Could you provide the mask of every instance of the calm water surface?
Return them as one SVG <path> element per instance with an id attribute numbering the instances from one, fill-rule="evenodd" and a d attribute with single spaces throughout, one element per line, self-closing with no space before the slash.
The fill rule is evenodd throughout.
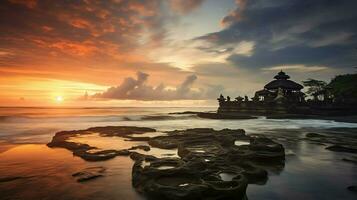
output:
<path id="1" fill-rule="evenodd" d="M 87 162 L 77 157 L 73 157 L 72 153 L 63 149 L 51 149 L 43 145 L 49 142 L 56 131 L 64 130 L 85 129 L 90 127 L 115 125 L 140 126 L 155 128 L 159 131 L 204 127 L 217 129 L 230 128 L 244 128 L 248 134 L 263 134 L 287 136 L 291 138 L 301 138 L 308 132 L 312 130 L 323 133 L 328 128 L 357 128 L 357 124 L 337 122 L 326 120 L 275 120 L 262 117 L 258 119 L 244 120 L 213 120 L 201 119 L 191 115 L 176 115 L 167 113 L 186 111 L 213 111 L 214 108 L 75 108 L 0 108 L 0 178 L 19 177 L 15 180 L 0 183 L 0 199 L 138 199 L 143 198 L 131 188 L 131 169 L 133 162 L 128 157 L 117 157 L 109 161 L 97 162 Z M 284 168 L 268 170 L 270 175 L 268 181 L 262 185 L 249 185 L 247 192 L 248 199 L 256 199 L 260 200 L 271 199 L 356 199 L 356 195 L 345 189 L 350 185 L 357 185 L 357 165 L 340 161 L 345 156 L 351 156 L 347 153 L 337 153 L 325 150 L 326 146 L 314 144 L 304 141 L 290 141 L 284 138 L 279 141 L 283 144 L 288 154 Z M 85 183 L 77 183 L 71 175 L 84 168 L 93 166 L 103 166 L 107 168 L 105 176 Z M 132 145 L 117 138 L 106 138 L 99 141 L 94 138 L 80 138 L 88 143 L 94 142 L 104 148 L 126 148 Z M 153 149 L 152 153 L 158 156 L 164 153 L 158 149 Z M 176 152 L 166 152 L 171 155 Z"/>

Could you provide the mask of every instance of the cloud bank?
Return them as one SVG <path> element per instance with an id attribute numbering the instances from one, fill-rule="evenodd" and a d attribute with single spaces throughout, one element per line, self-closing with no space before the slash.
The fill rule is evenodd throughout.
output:
<path id="1" fill-rule="evenodd" d="M 191 75 L 187 76 L 183 82 L 177 86 L 173 88 L 171 87 L 167 87 L 162 83 L 157 86 L 151 86 L 147 84 L 149 74 L 138 71 L 136 75 L 136 78 L 128 77 L 124 79 L 120 85 L 108 88 L 106 91 L 89 96 L 86 94 L 84 99 L 108 99 L 131 100 L 136 100 L 149 101 L 153 100 L 157 101 L 178 100 L 201 100 L 205 99 L 214 98 L 218 96 L 223 89 L 221 86 L 214 85 L 210 85 L 205 88 L 207 89 L 197 88 L 192 88 L 197 79 L 196 75 Z"/>
<path id="2" fill-rule="evenodd" d="M 152 75 L 152 82 L 164 81 L 166 84 L 175 85 L 179 83 L 175 80 L 181 79 L 189 74 L 170 63 L 156 60 L 148 55 L 151 52 L 156 52 L 158 48 L 166 45 L 171 32 L 170 28 L 179 25 L 181 18 L 200 8 L 204 0 L 117 0 L 95 1 L 82 0 L 68 1 L 36 0 L 5 0 L 0 2 L 0 71 L 4 83 L 11 83 L 11 89 L 15 84 L 18 91 L 23 88 L 23 83 L 18 83 L 15 79 L 19 76 L 30 77 L 37 80 L 50 79 L 73 81 L 80 83 L 88 83 L 103 86 L 114 85 L 117 80 L 128 76 L 138 71 L 144 71 Z M 93 94 L 94 88 L 82 88 Z M 174 74 L 177 79 L 166 78 Z M 81 95 L 84 91 L 80 91 L 77 95 Z"/>
<path id="3" fill-rule="evenodd" d="M 357 63 L 357 26 L 354 25 L 357 20 L 357 1 L 341 0 L 342 1 L 319 0 L 308 1 L 294 0 L 285 1 L 263 0 L 248 0 L 250 1 L 239 0 L 237 3 L 237 8 L 223 18 L 222 23 L 225 28 L 221 31 L 208 34 L 196 39 L 206 41 L 210 43 L 212 48 L 224 47 L 228 44 L 238 44 L 242 42 L 253 42 L 255 45 L 250 56 L 233 53 L 226 59 L 237 66 L 253 70 L 258 70 L 263 68 L 287 65 L 322 66 L 333 68 L 353 68 Z"/>

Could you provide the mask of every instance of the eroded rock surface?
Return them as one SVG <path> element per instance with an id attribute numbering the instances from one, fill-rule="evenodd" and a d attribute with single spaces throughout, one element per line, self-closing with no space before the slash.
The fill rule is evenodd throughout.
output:
<path id="1" fill-rule="evenodd" d="M 146 151 L 150 151 L 151 148 L 149 146 L 145 145 L 136 145 L 138 146 L 134 146 L 127 150 L 135 150 L 140 149 Z"/>
<path id="2" fill-rule="evenodd" d="M 332 128 L 328 129 L 325 129 L 323 133 L 324 134 L 312 133 L 307 133 L 305 136 L 304 140 L 306 140 L 314 144 L 326 145 L 327 147 L 325 149 L 336 152 L 338 152 L 357 153 L 357 135 L 356 137 L 357 129 L 355 128 Z"/>
<path id="3" fill-rule="evenodd" d="M 284 169 L 285 151 L 282 145 L 262 136 L 248 136 L 243 129 L 232 130 L 228 129 L 218 130 L 203 128 L 171 131 L 162 136 L 150 137 L 143 137 L 139 135 L 148 132 L 155 132 L 154 129 L 135 127 L 97 127 L 84 130 L 58 132 L 47 146 L 52 147 L 60 147 L 72 150 L 73 154 L 89 161 L 93 161 L 109 159 L 119 155 L 128 156 L 135 161 L 132 171 L 132 183 L 136 190 L 149 198 L 160 199 L 241 199 L 245 198 L 246 187 L 251 183 L 262 184 L 266 182 L 268 177 L 267 171 L 273 168 L 278 171 Z M 118 150 L 110 149 L 98 149 L 87 144 L 71 142 L 70 137 L 82 136 L 94 132 L 98 133 L 103 137 L 119 136 L 134 142 L 138 137 L 140 141 L 145 141 L 150 145 L 135 145 L 131 148 Z M 99 168 L 85 169 L 73 175 L 79 182 L 89 180 L 103 176 L 105 169 Z M 179 157 L 166 157 L 158 158 L 150 154 L 150 148 L 169 149 L 176 151 Z M 142 154 L 133 150 L 141 150 L 148 153 L 147 155 Z"/>
<path id="4" fill-rule="evenodd" d="M 331 151 L 340 152 L 354 153 L 357 153 L 357 147 L 353 146 L 345 145 L 333 145 L 326 148 L 327 149 Z"/>
<path id="5" fill-rule="evenodd" d="M 52 147 L 60 147 L 65 148 L 73 152 L 73 154 L 82 158 L 88 161 L 96 161 L 107 160 L 115 157 L 119 155 L 125 155 L 127 156 L 131 154 L 128 149 L 116 150 L 112 149 L 106 150 L 101 150 L 96 147 L 91 146 L 87 144 L 76 143 L 70 141 L 70 138 L 73 137 L 86 135 L 94 133 L 99 133 L 103 137 L 115 137 L 113 136 L 122 137 L 127 137 L 130 141 L 132 137 L 129 135 L 136 134 L 141 134 L 149 132 L 155 132 L 155 129 L 140 127 L 116 126 L 108 126 L 106 127 L 98 127 L 90 128 L 85 130 L 67 131 L 57 132 L 50 143 L 47 144 L 47 146 Z M 149 137 L 145 137 L 146 140 L 149 140 Z M 138 148 L 144 148 L 143 146 Z"/>
<path id="6" fill-rule="evenodd" d="M 158 158 L 137 154 L 130 156 L 136 161 L 133 167 L 132 176 L 133 186 L 140 192 L 152 198 L 169 199 L 243 199 L 248 184 L 253 183 L 266 182 L 268 172 L 263 168 L 275 165 L 284 166 L 285 155 L 283 146 L 267 138 L 246 136 L 243 129 L 233 130 L 226 129 L 218 131 L 211 129 L 189 129 L 187 130 L 169 132 L 167 136 L 160 136 L 152 138 L 148 143 L 153 147 L 169 149 L 177 148 L 180 158 Z M 250 144 L 238 146 L 234 144 L 236 140 L 250 140 Z"/>

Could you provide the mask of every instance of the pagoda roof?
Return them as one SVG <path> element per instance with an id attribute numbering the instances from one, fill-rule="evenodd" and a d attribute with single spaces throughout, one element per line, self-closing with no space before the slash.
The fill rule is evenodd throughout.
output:
<path id="1" fill-rule="evenodd" d="M 289 76 L 282 71 L 281 71 L 275 76 L 273 77 L 277 80 L 274 80 L 265 85 L 264 88 L 269 90 L 281 88 L 284 89 L 295 90 L 299 90 L 303 89 L 303 86 L 293 81 L 289 80 L 287 80 L 291 77 Z"/>
<path id="2" fill-rule="evenodd" d="M 281 70 L 278 74 L 274 76 L 275 79 L 280 80 L 285 80 L 290 79 L 290 76 L 289 76 L 284 72 Z"/>
<path id="3" fill-rule="evenodd" d="M 299 90 L 303 89 L 303 86 L 293 81 L 289 80 L 279 79 L 281 80 L 274 80 L 265 85 L 264 88 L 268 89 L 268 90 L 281 88 L 284 89 Z"/>

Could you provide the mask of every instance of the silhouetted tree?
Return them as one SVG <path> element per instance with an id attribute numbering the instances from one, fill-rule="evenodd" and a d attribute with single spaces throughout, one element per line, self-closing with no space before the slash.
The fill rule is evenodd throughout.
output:
<path id="1" fill-rule="evenodd" d="M 328 85 L 331 90 L 332 94 L 333 94 L 337 101 L 349 103 L 357 103 L 357 74 L 347 74 L 343 75 L 339 75 L 332 79 L 330 83 Z"/>
<path id="2" fill-rule="evenodd" d="M 313 79 L 310 78 L 305 81 L 303 81 L 303 85 L 308 88 L 307 89 L 306 94 L 310 95 L 312 96 L 314 100 L 318 100 L 318 96 L 324 93 L 327 83 L 324 81 Z"/>

